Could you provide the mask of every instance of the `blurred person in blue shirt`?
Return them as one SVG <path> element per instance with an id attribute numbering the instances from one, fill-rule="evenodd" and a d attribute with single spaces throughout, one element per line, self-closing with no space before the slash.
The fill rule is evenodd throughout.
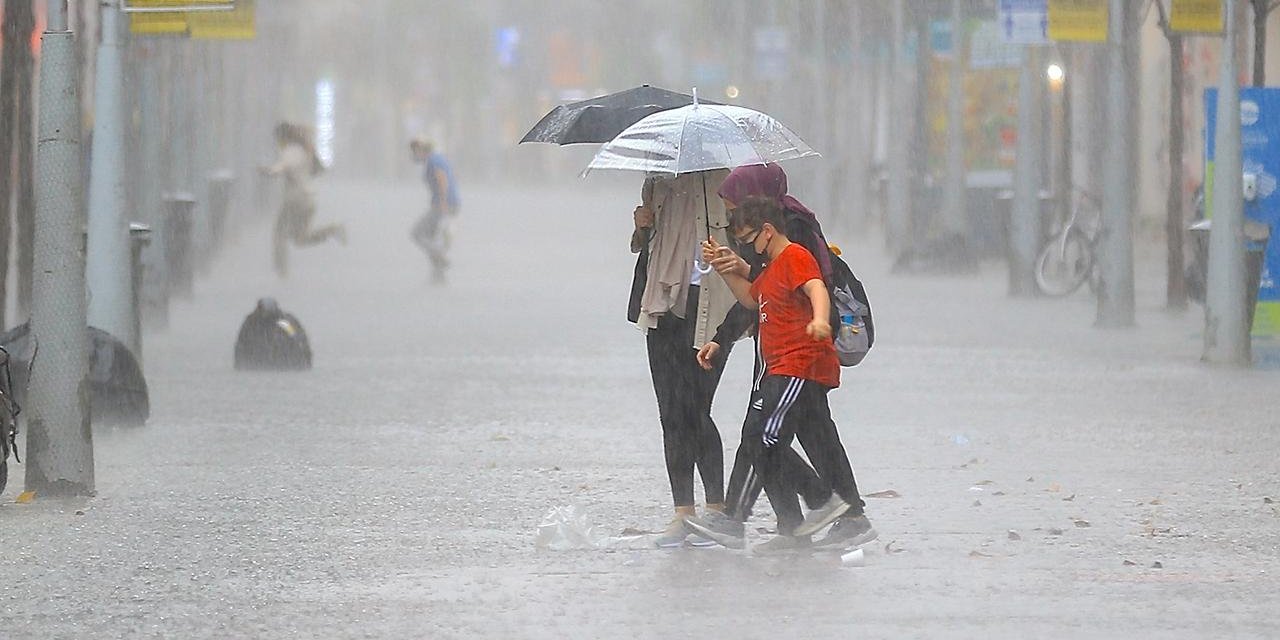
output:
<path id="1" fill-rule="evenodd" d="M 430 141 L 416 137 L 410 143 L 410 150 L 416 162 L 424 165 L 423 178 L 431 193 L 431 202 L 429 210 L 411 229 L 411 238 L 427 255 L 433 267 L 433 280 L 438 283 L 444 283 L 446 269 L 449 265 L 447 254 L 451 241 L 451 219 L 457 214 L 460 203 L 457 184 L 450 165 L 443 155 L 436 150 Z"/>

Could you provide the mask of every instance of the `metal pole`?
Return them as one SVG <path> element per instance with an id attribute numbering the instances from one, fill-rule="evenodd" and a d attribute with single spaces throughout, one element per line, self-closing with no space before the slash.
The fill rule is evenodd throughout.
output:
<path id="1" fill-rule="evenodd" d="M 905 105 L 910 69 L 906 59 L 906 37 L 904 11 L 905 0 L 893 0 L 892 10 L 893 36 L 893 76 L 888 83 L 890 98 L 890 109 L 886 115 L 889 133 L 887 142 L 888 186 L 886 214 L 886 239 L 889 246 L 894 249 L 903 248 L 908 244 L 910 207 L 908 182 L 909 178 L 908 155 L 910 144 L 908 121 L 909 106 Z"/>
<path id="2" fill-rule="evenodd" d="M 121 15 L 114 0 L 101 0 L 101 40 L 98 50 L 95 85 L 95 111 L 89 192 L 89 228 L 86 276 L 89 293 L 88 323 L 107 332 L 127 345 L 135 357 L 141 357 L 140 337 L 135 331 L 130 256 L 129 223 L 125 215 L 124 171 L 125 167 L 124 139 L 123 48 L 120 36 Z"/>
<path id="3" fill-rule="evenodd" d="M 828 216 L 836 214 L 829 197 L 831 185 L 832 165 L 836 160 L 837 153 L 831 141 L 829 120 L 828 97 L 829 76 L 827 63 L 826 16 L 827 0 L 814 0 L 816 35 L 814 78 L 813 89 L 814 109 L 813 114 L 815 143 L 819 145 L 819 150 L 827 157 L 815 167 L 814 199 L 819 211 Z"/>
<path id="4" fill-rule="evenodd" d="M 1009 292 L 1012 297 L 1035 296 L 1034 261 L 1038 249 L 1041 212 L 1039 195 L 1043 177 L 1043 142 L 1042 113 L 1044 88 L 1042 83 L 1043 71 L 1038 46 L 1028 45 L 1023 47 L 1023 61 L 1019 82 L 1017 149 L 1015 161 L 1014 196 L 1009 224 Z"/>
<path id="5" fill-rule="evenodd" d="M 1214 168 L 1208 182 L 1212 191 L 1213 202 L 1209 249 L 1203 360 L 1241 366 L 1250 363 L 1249 331 L 1246 308 L 1244 234 L 1240 106 L 1235 59 L 1236 20 L 1235 1 L 1224 2 L 1225 25 L 1214 137 Z"/>
<path id="6" fill-rule="evenodd" d="M 1132 128 L 1130 91 L 1133 86 L 1131 82 L 1129 51 L 1129 10 L 1126 0 L 1111 0 L 1109 12 L 1107 113 L 1106 117 L 1107 139 L 1104 156 L 1101 240 L 1098 255 L 1101 278 L 1097 293 L 1097 315 L 1095 325 L 1102 328 L 1132 327 L 1135 321 L 1133 249 L 1132 232 L 1134 202 L 1132 181 L 1133 143 L 1136 133 Z"/>
<path id="7" fill-rule="evenodd" d="M 874 98 L 872 88 L 873 67 L 866 58 L 867 52 L 864 42 L 864 3 L 854 2 L 847 7 L 850 14 L 850 34 L 853 51 L 851 77 L 846 84 L 845 94 L 852 105 L 852 113 L 849 117 L 849 149 L 846 153 L 849 163 L 849 176 L 847 214 L 843 218 L 843 231 L 851 234 L 864 227 L 869 206 L 868 192 L 870 167 L 874 149 L 868 121 L 873 110 L 871 103 Z"/>
<path id="8" fill-rule="evenodd" d="M 31 332 L 39 351 L 29 384 L 28 431 L 25 482 L 27 491 L 56 495 L 91 495 L 94 491 L 94 471 L 86 376 L 88 360 L 85 297 L 84 223 L 79 133 L 80 121 L 74 34 L 67 29 L 66 0 L 48 0 L 47 29 L 42 38 L 37 159 L 36 217 Z"/>
<path id="9" fill-rule="evenodd" d="M 961 46 L 963 31 L 961 0 L 951 0 L 952 59 L 948 93 L 946 178 L 943 195 L 943 211 L 942 222 L 949 242 L 953 238 L 966 240 L 966 220 L 963 109 L 964 95 L 964 69 Z"/>

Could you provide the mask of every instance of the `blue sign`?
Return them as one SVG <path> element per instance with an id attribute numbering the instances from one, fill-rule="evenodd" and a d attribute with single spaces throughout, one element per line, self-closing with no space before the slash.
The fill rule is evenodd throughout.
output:
<path id="1" fill-rule="evenodd" d="M 1049 41 L 1047 33 L 1048 19 L 1048 0 L 1000 0 L 998 22 L 1005 42 L 1017 44 L 1047 44 Z"/>
<path id="2" fill-rule="evenodd" d="M 1280 88 L 1263 88 L 1247 87 L 1240 89 L 1242 158 L 1244 174 L 1253 176 L 1255 196 L 1244 201 L 1244 216 L 1271 226 L 1273 234 L 1264 259 L 1253 332 L 1262 335 L 1280 335 L 1280 288 L 1275 280 L 1280 274 L 1280 171 Z M 1206 152 L 1206 212 L 1211 213 L 1211 189 L 1216 188 L 1212 178 L 1215 156 L 1213 133 L 1216 125 L 1217 88 L 1205 90 L 1206 126 L 1205 132 Z"/>

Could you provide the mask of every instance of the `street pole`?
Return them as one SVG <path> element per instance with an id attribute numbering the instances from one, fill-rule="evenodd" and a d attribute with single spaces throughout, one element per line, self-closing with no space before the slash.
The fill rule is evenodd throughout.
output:
<path id="1" fill-rule="evenodd" d="M 1043 72 L 1039 47 L 1035 45 L 1024 45 L 1019 84 L 1017 147 L 1014 172 L 1014 195 L 1009 224 L 1010 243 L 1008 260 L 1009 276 L 1009 295 L 1016 297 L 1027 297 L 1035 295 L 1034 261 L 1038 250 L 1040 230 L 1040 193 L 1043 177 L 1043 137 L 1042 116 L 1044 87 L 1042 82 Z"/>
<path id="2" fill-rule="evenodd" d="M 828 216 L 837 215 L 829 196 L 831 187 L 832 164 L 837 161 L 837 151 L 831 142 L 828 101 L 829 78 L 827 61 L 826 16 L 826 5 L 828 0 L 814 0 L 816 35 L 814 78 L 813 88 L 814 110 L 814 138 L 819 150 L 824 156 L 823 160 L 815 166 L 815 188 L 814 197 L 818 210 Z M 841 211 L 839 215 L 848 215 L 848 211 Z"/>
<path id="3" fill-rule="evenodd" d="M 850 13 L 850 40 L 854 49 L 851 64 L 851 78 L 846 82 L 844 94 L 853 106 L 848 125 L 850 149 L 845 153 L 849 161 L 848 202 L 845 208 L 849 213 L 843 219 L 843 231 L 850 235 L 863 229 L 867 220 L 869 199 L 868 194 L 870 168 L 874 150 L 869 122 L 873 109 L 874 94 L 873 87 L 874 66 L 867 60 L 867 48 L 865 44 L 865 3 L 855 2 L 847 6 Z"/>
<path id="4" fill-rule="evenodd" d="M 948 242 L 956 241 L 961 243 L 960 250 L 967 255 L 964 148 L 963 108 L 964 96 L 964 69 L 961 46 L 963 33 L 961 0 L 951 0 L 952 58 L 948 89 L 946 175 L 943 196 L 943 223 Z"/>
<path id="5" fill-rule="evenodd" d="M 1210 177 L 1213 201 L 1206 294 L 1203 361 L 1243 366 L 1250 362 L 1249 328 L 1247 322 L 1245 271 L 1240 104 L 1235 63 L 1236 15 L 1234 1 L 1224 2 L 1225 25 L 1214 137 L 1214 169 Z"/>
<path id="6" fill-rule="evenodd" d="M 1107 142 L 1104 153 L 1101 243 L 1097 256 L 1102 277 L 1097 292 L 1097 313 L 1095 326 L 1102 328 L 1120 328 L 1133 326 L 1135 321 L 1133 247 L 1132 237 L 1133 211 L 1133 142 L 1136 132 L 1132 127 L 1131 109 L 1128 31 L 1131 11 L 1126 0 L 1111 0 L 1109 9 L 1107 110 L 1106 114 Z"/>
<path id="7" fill-rule="evenodd" d="M 121 16 L 116 0 L 100 0 L 101 38 L 98 50 L 95 84 L 95 109 L 88 209 L 88 244 L 86 276 L 89 293 L 88 324 L 105 331 L 128 346 L 135 357 L 141 357 L 140 338 L 134 328 L 132 302 L 133 296 L 130 266 L 129 222 L 125 216 L 124 168 L 125 164 L 124 129 L 125 125 L 123 47 L 120 34 Z"/>
<path id="8" fill-rule="evenodd" d="M 909 107 L 904 104 L 908 85 L 906 78 L 911 74 L 906 59 L 906 45 L 904 7 L 906 0 L 893 0 L 892 9 L 893 49 L 893 76 L 887 84 L 890 95 L 890 109 L 886 115 L 888 124 L 887 159 L 888 168 L 887 203 L 885 215 L 887 245 L 893 249 L 905 249 L 908 243 L 910 209 L 908 180 L 909 176 L 908 155 L 911 137 L 908 130 Z"/>
<path id="9" fill-rule="evenodd" d="M 26 474 L 26 490 L 48 495 L 91 495 L 94 491 L 94 471 L 86 376 L 88 356 L 85 298 L 84 217 L 80 157 L 80 110 L 77 92 L 76 41 L 67 24 L 67 0 L 48 0 L 47 25 L 42 41 L 37 159 L 36 217 L 31 331 L 38 351 L 29 383 Z"/>

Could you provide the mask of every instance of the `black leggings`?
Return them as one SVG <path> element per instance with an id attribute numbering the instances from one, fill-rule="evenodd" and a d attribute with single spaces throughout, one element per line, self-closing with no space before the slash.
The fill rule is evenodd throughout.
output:
<path id="1" fill-rule="evenodd" d="M 728 355 L 727 348 L 711 371 L 704 370 L 697 364 L 696 351 L 692 346 L 697 312 L 698 287 L 690 287 L 685 320 L 670 313 L 663 315 L 656 327 L 647 333 L 647 347 L 652 380 L 656 396 L 663 433 L 665 458 L 674 505 L 678 507 L 694 505 L 694 471 L 695 465 L 702 480 L 707 504 L 724 503 L 724 467 L 722 443 L 718 430 L 711 416 L 711 404 Z"/>

